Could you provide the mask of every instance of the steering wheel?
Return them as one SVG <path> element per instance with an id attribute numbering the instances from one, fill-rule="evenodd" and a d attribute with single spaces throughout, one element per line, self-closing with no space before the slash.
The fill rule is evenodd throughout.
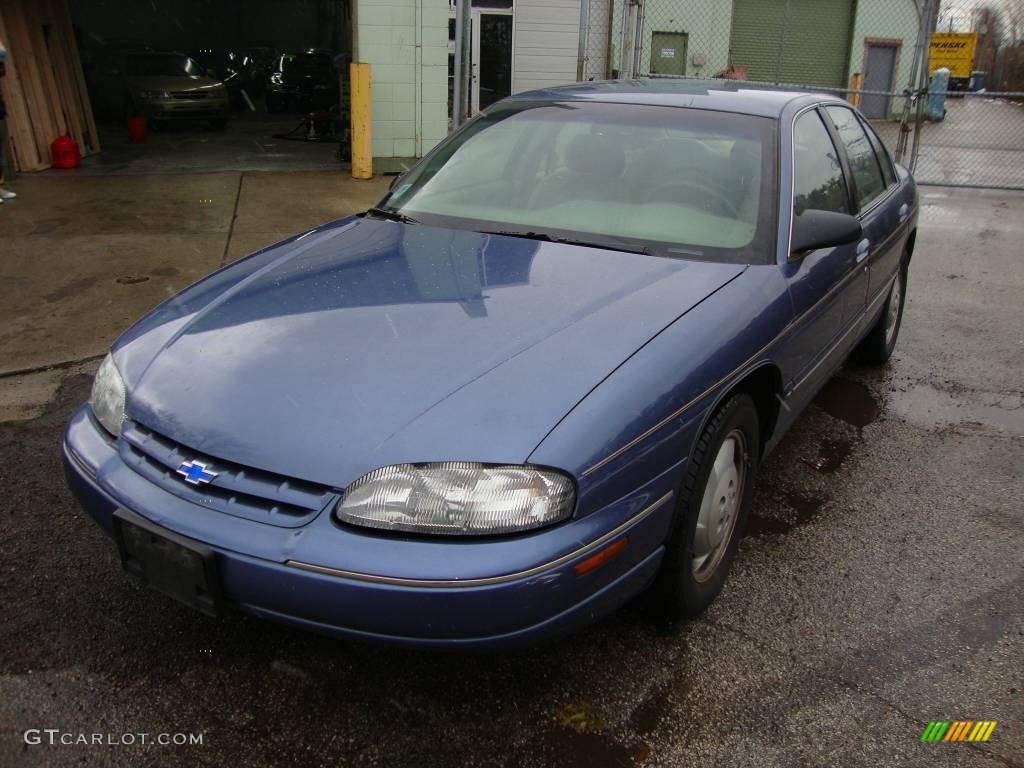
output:
<path id="1" fill-rule="evenodd" d="M 699 195 L 698 199 L 711 195 L 733 218 L 738 218 L 738 208 L 731 200 L 718 190 L 685 180 L 680 180 L 652 189 L 644 198 L 644 202 L 649 202 L 655 199 L 672 200 L 679 196 L 668 193 L 675 192 L 683 192 L 681 197 L 685 198 L 692 197 L 689 193 L 695 192 Z M 705 210 L 709 210 L 705 204 Z"/>

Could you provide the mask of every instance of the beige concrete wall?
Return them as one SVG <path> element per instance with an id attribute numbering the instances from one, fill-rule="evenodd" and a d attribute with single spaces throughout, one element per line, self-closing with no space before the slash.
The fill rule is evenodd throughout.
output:
<path id="1" fill-rule="evenodd" d="M 355 0 L 355 58 L 372 66 L 372 133 L 373 155 L 375 159 L 410 158 L 421 156 L 447 135 L 447 37 L 448 9 L 446 0 Z"/>

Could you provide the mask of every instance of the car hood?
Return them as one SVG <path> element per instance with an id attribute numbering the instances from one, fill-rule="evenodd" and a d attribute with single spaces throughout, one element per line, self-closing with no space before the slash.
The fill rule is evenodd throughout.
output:
<path id="1" fill-rule="evenodd" d="M 191 76 L 133 76 L 126 78 L 133 89 L 140 90 L 145 90 L 175 92 L 184 92 L 209 89 L 219 86 L 220 82 L 209 77 Z"/>
<path id="2" fill-rule="evenodd" d="M 455 460 L 521 463 L 569 410 L 635 351 L 682 314 L 743 271 L 743 266 L 695 262 L 356 217 L 335 223 L 266 249 L 206 278 L 164 304 L 129 330 L 116 344 L 113 355 L 126 380 L 128 416 L 198 452 L 225 460 L 341 488 L 374 467 L 395 463 Z"/>

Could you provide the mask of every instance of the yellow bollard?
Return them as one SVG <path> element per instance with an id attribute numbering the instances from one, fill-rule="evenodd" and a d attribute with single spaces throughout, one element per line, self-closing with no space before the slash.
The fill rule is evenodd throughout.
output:
<path id="1" fill-rule="evenodd" d="M 863 77 L 860 72 L 851 73 L 849 87 L 851 91 L 860 91 L 863 87 Z M 860 108 L 862 93 L 854 93 L 850 92 L 847 100 L 853 107 Z"/>
<path id="2" fill-rule="evenodd" d="M 350 66 L 351 132 L 351 176 L 356 179 L 369 179 L 373 177 L 372 162 L 371 121 L 371 65 L 366 63 L 352 62 Z"/>

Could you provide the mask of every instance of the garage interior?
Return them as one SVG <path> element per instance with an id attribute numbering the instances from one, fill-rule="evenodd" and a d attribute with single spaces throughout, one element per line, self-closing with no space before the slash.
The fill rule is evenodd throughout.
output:
<path id="1" fill-rule="evenodd" d="M 77 174 L 154 174 L 182 172 L 336 170 L 347 166 L 348 110 L 347 85 L 352 46 L 351 0 L 157 0 L 145 4 L 124 0 L 10 0 L 0 10 L 0 35 L 9 51 L 6 83 L 12 154 L 17 170 L 52 173 L 50 137 L 67 134 L 76 141 L 82 159 Z M 201 89 L 208 98 L 205 104 L 194 98 Z"/>

